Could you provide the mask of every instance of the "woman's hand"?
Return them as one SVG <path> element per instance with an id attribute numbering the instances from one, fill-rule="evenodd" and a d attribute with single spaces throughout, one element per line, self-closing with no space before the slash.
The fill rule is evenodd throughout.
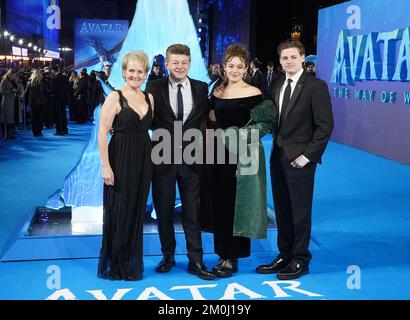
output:
<path id="1" fill-rule="evenodd" d="M 109 186 L 113 186 L 114 184 L 114 175 L 112 170 L 110 166 L 104 167 L 103 165 L 102 170 L 102 177 L 104 181 L 105 184 Z"/>

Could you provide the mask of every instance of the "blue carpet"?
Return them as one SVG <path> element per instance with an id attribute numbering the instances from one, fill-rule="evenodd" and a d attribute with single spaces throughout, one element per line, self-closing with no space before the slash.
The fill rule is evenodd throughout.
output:
<path id="1" fill-rule="evenodd" d="M 144 278 L 137 282 L 115 282 L 96 278 L 97 259 L 88 259 L 12 262 L 0 262 L 0 299 L 54 299 L 59 298 L 87 300 L 106 299 L 207 299 L 213 300 L 230 299 L 284 300 L 303 299 L 352 300 L 375 299 L 410 299 L 410 293 L 410 184 L 410 167 L 356 149 L 330 142 L 323 160 L 323 165 L 318 167 L 314 198 L 312 235 L 314 240 L 313 257 L 309 274 L 293 282 L 279 281 L 272 275 L 260 275 L 253 272 L 256 266 L 270 261 L 276 253 L 253 253 L 251 257 L 240 260 L 239 271 L 234 277 L 206 282 L 186 273 L 187 257 L 177 255 L 177 266 L 168 274 L 158 274 L 153 270 L 161 257 L 155 256 L 144 257 L 145 269 Z M 0 252 L 4 249 L 8 240 L 29 210 L 45 203 L 49 195 L 62 185 L 65 176 L 75 165 L 88 139 L 91 125 L 69 125 L 70 136 L 55 137 L 49 129 L 42 138 L 33 138 L 29 132 L 20 133 L 16 141 L 1 142 L 0 149 Z M 214 254 L 205 255 L 205 262 L 209 267 L 218 260 Z M 191 286 L 200 286 L 196 290 Z"/>

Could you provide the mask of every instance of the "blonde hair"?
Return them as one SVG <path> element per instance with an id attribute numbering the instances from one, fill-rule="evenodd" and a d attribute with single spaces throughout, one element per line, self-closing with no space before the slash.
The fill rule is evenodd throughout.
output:
<path id="1" fill-rule="evenodd" d="M 31 75 L 29 79 L 32 85 L 36 85 L 34 86 L 41 84 L 42 80 L 43 80 L 43 76 L 39 69 L 33 69 Z"/>
<path id="2" fill-rule="evenodd" d="M 77 81 L 79 80 L 78 73 L 75 71 L 73 71 L 70 76 L 69 81 Z"/>
<path id="3" fill-rule="evenodd" d="M 150 68 L 148 55 L 143 51 L 139 50 L 137 50 L 126 54 L 123 58 L 122 63 L 122 69 L 124 72 L 127 68 L 129 62 L 131 61 L 135 61 L 135 60 L 140 62 L 143 64 L 144 72 L 147 74 Z"/>

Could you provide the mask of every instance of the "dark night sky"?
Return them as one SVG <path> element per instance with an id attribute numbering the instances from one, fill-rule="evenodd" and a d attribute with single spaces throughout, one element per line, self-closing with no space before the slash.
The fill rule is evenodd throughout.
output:
<path id="1" fill-rule="evenodd" d="M 314 38 L 317 32 L 317 17 L 319 9 L 347 1 L 348 0 L 284 0 L 280 1 L 276 0 L 249 0 L 252 6 L 251 21 L 251 37 L 250 50 L 252 55 L 257 57 L 264 61 L 273 60 L 276 64 L 276 46 L 283 40 L 290 38 L 291 25 L 293 21 L 303 24 L 302 42 L 306 45 L 307 50 L 307 54 L 315 54 L 316 46 Z M 132 13 L 129 17 L 122 17 L 132 19 L 133 10 L 129 10 L 130 7 L 135 8 L 135 0 L 120 0 L 119 2 L 122 8 L 128 8 L 127 12 Z M 192 0 L 194 3 L 193 8 L 197 0 Z M 122 14 L 126 10 L 120 10 Z"/>
<path id="2" fill-rule="evenodd" d="M 261 61 L 266 62 L 272 60 L 277 65 L 276 47 L 281 41 L 290 38 L 291 25 L 293 21 L 297 22 L 303 25 L 302 40 L 307 49 L 307 54 L 315 54 L 316 46 L 314 40 L 314 36 L 317 32 L 317 15 L 320 8 L 327 7 L 348 0 L 284 0 L 280 1 L 274 0 L 249 0 L 251 4 L 251 30 L 249 47 L 252 57 L 258 57 Z M 137 0 L 118 0 L 118 19 L 129 19 L 131 23 L 135 10 Z M 196 9 L 197 0 L 189 0 L 191 3 L 191 11 Z M 72 43 L 74 39 L 62 39 L 68 43 Z M 71 0 L 59 0 L 62 2 Z M 198 0 L 202 2 L 207 0 Z M 72 37 L 72 33 L 68 33 Z"/>
<path id="3" fill-rule="evenodd" d="M 266 62 L 270 60 L 277 64 L 276 46 L 283 40 L 290 38 L 290 35 L 292 22 L 296 22 L 303 25 L 302 38 L 301 40 L 306 47 L 307 55 L 316 53 L 316 45 L 314 37 L 317 33 L 317 17 L 319 9 L 347 1 L 345 0 L 288 0 L 285 2 L 256 0 L 252 0 L 255 4 L 253 16 L 254 21 L 251 21 L 254 43 L 250 44 L 251 53 L 262 61 Z"/>

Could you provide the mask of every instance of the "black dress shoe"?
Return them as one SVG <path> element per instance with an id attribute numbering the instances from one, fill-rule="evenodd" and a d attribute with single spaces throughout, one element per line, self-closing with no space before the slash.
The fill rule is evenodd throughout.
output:
<path id="1" fill-rule="evenodd" d="M 220 278 L 226 278 L 231 277 L 234 273 L 238 272 L 238 262 L 236 258 L 234 259 L 228 259 L 224 260 L 220 267 L 216 272 L 216 276 Z"/>
<path id="2" fill-rule="evenodd" d="M 195 262 L 189 261 L 187 271 L 189 273 L 195 275 L 204 280 L 212 280 L 216 278 L 215 274 L 207 270 L 205 265 L 201 262 Z"/>
<path id="3" fill-rule="evenodd" d="M 284 258 L 280 256 L 278 256 L 269 264 L 265 265 L 261 265 L 256 268 L 256 272 L 258 273 L 265 274 L 271 274 L 280 272 L 283 269 L 289 264 L 290 260 L 291 259 Z"/>
<path id="4" fill-rule="evenodd" d="M 222 264 L 223 264 L 225 260 L 221 258 L 220 259 L 217 263 L 217 264 L 213 266 L 212 271 L 212 272 L 216 273 L 220 268 Z"/>
<path id="5" fill-rule="evenodd" d="M 287 280 L 300 278 L 302 276 L 309 273 L 309 269 L 308 266 L 303 265 L 295 261 L 292 261 L 282 270 L 277 274 L 277 278 L 280 280 Z"/>
<path id="6" fill-rule="evenodd" d="M 175 260 L 173 256 L 164 256 L 162 260 L 159 263 L 156 268 L 156 271 L 160 273 L 165 273 L 170 271 L 172 267 L 176 265 Z"/>

